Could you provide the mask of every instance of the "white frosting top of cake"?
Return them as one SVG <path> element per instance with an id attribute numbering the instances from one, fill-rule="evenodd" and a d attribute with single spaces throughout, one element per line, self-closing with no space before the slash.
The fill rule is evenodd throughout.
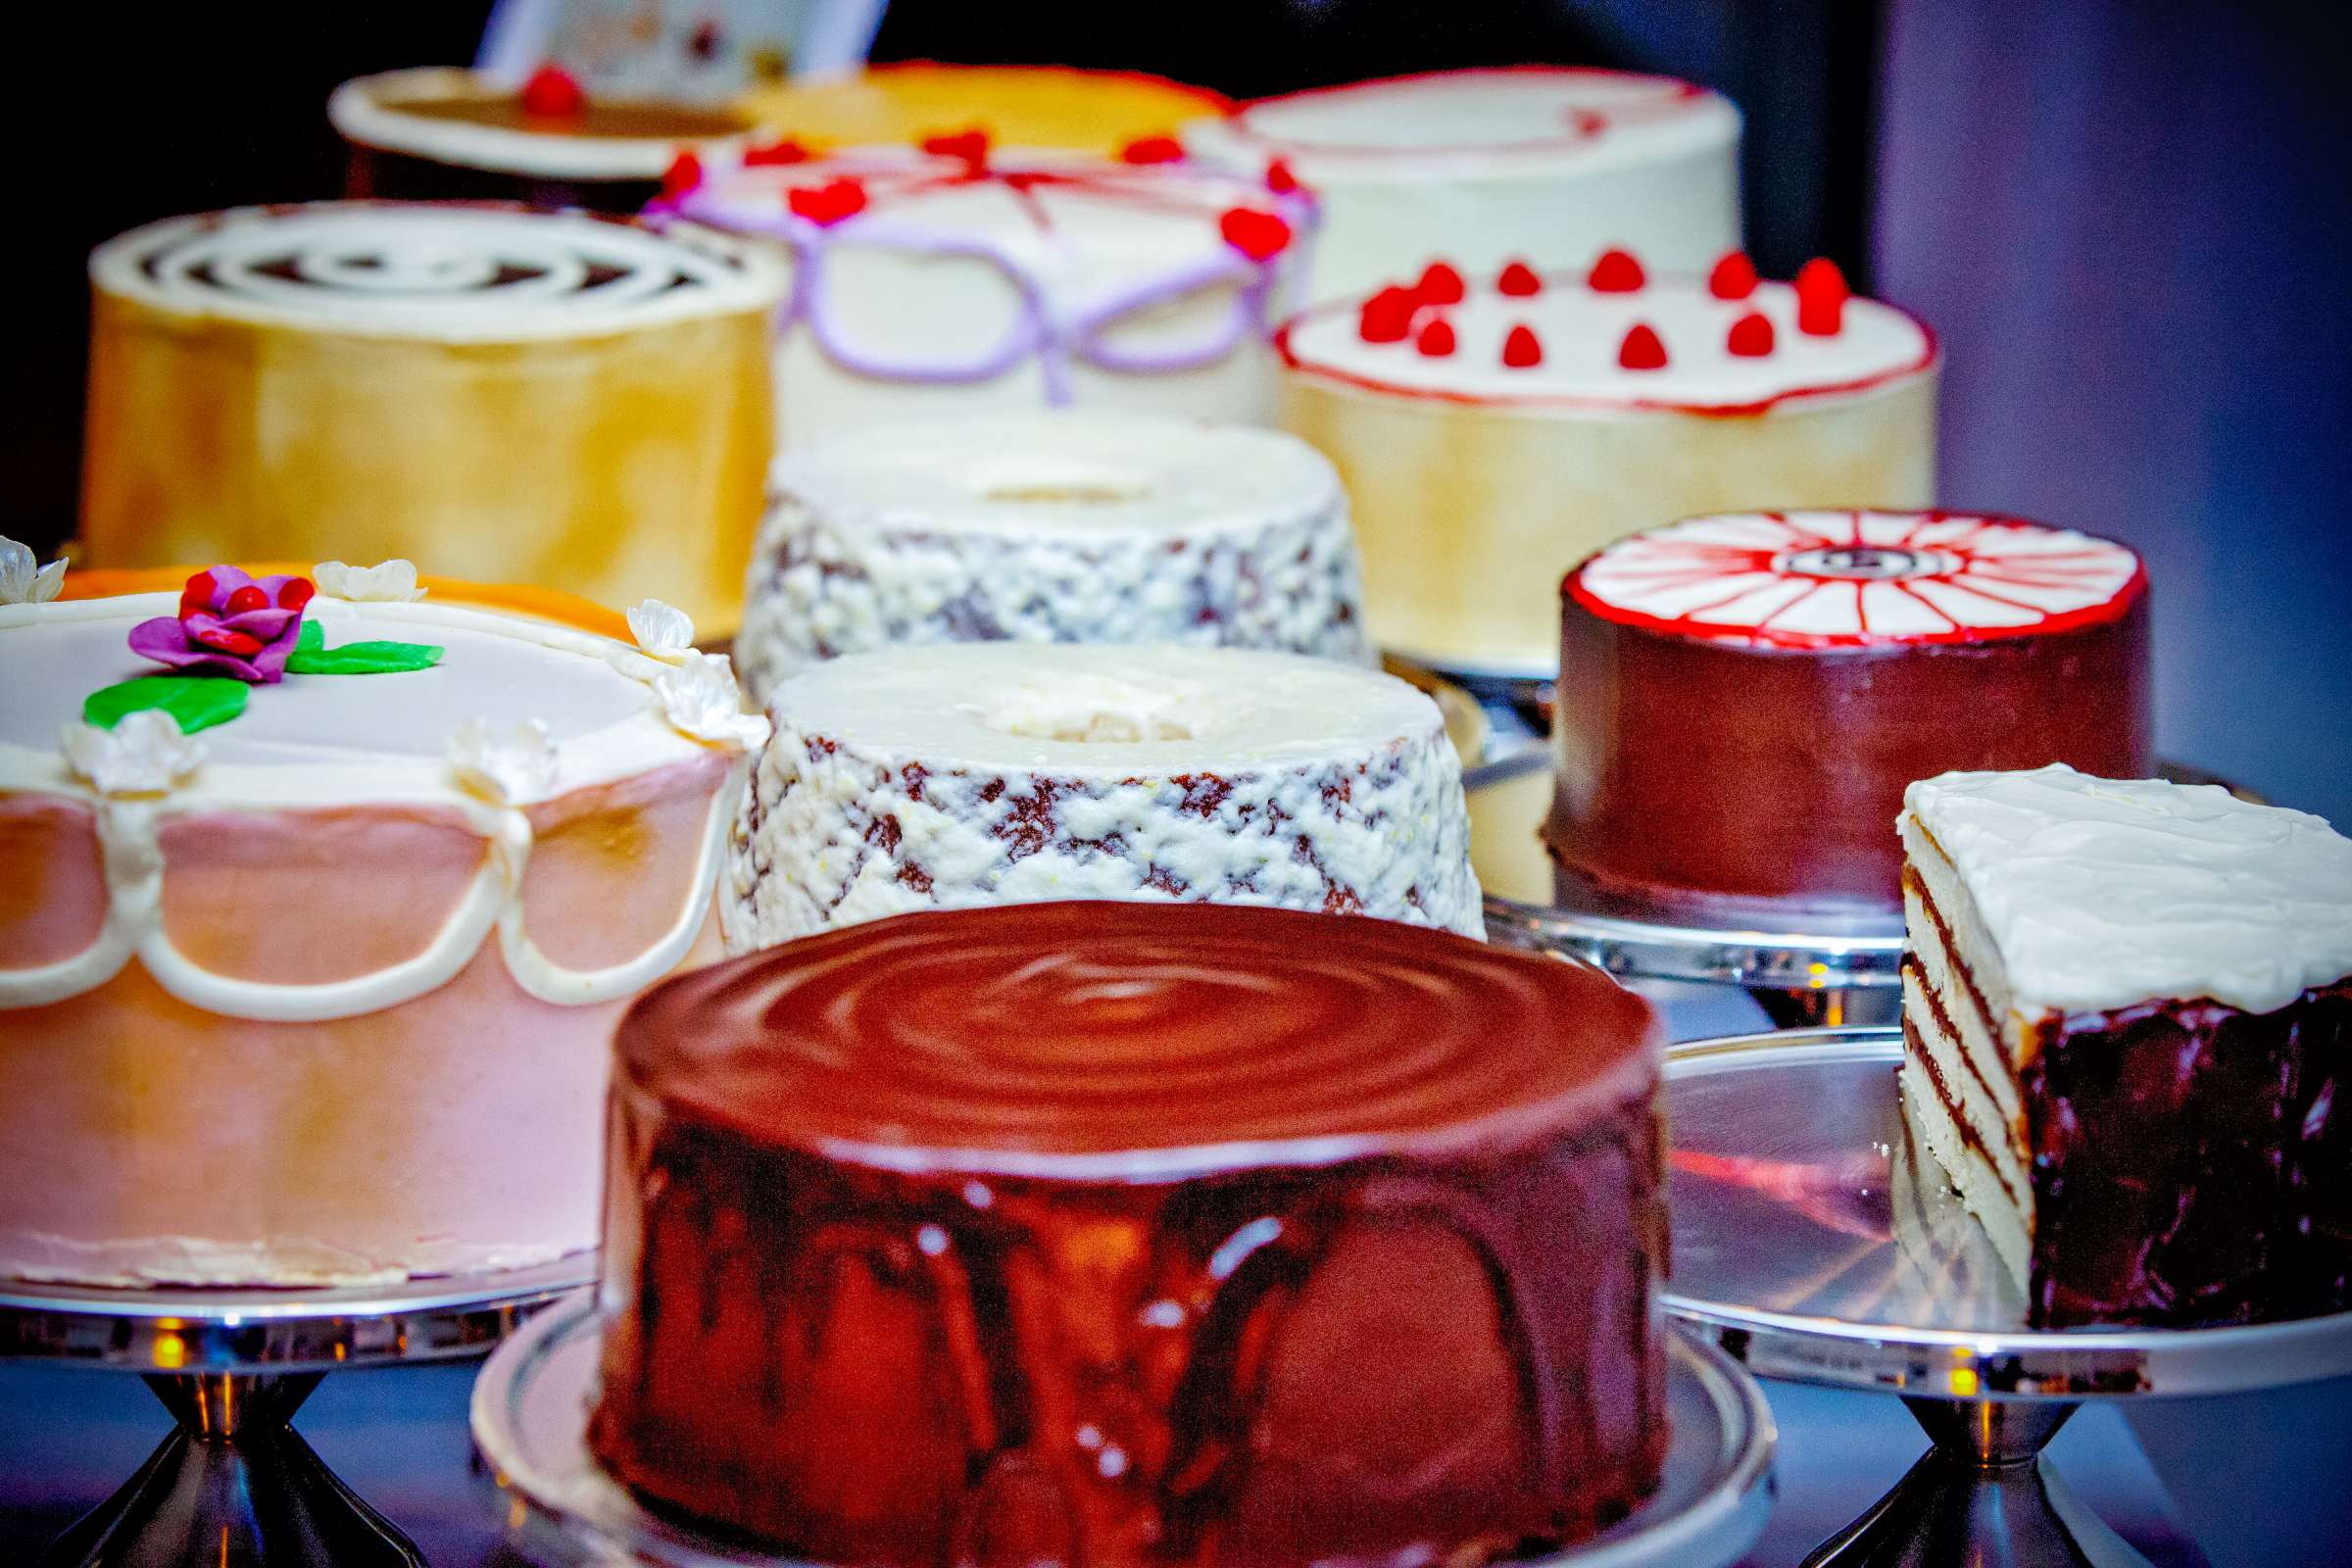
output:
<path id="1" fill-rule="evenodd" d="M 1922 322 L 1890 306 L 1858 297 L 1845 301 L 1840 331 L 1829 336 L 1799 331 L 1797 292 L 1791 285 L 1764 280 L 1742 299 L 1717 298 L 1702 275 L 1652 272 L 1632 292 L 1592 289 L 1584 273 L 1547 273 L 1534 295 L 1505 294 L 1492 277 L 1468 276 L 1460 303 L 1423 305 L 1401 341 L 1366 341 L 1360 326 L 1361 300 L 1320 305 L 1294 318 L 1278 332 L 1277 345 L 1293 372 L 1333 378 L 1363 391 L 1543 410 L 1761 412 L 1786 399 L 1863 393 L 1933 371 L 1938 355 L 1934 336 Z M 1620 364 L 1621 347 L 1636 326 L 1646 325 L 1666 350 L 1665 366 L 1632 370 Z M 1731 352 L 1731 328 L 1753 314 L 1771 323 L 1772 350 L 1757 356 Z M 1506 341 L 1521 326 L 1535 335 L 1541 363 L 1515 366 L 1505 362 Z M 1441 356 L 1422 352 L 1421 329 L 1441 319 L 1450 330 L 1452 347 Z"/>
<path id="2" fill-rule="evenodd" d="M 2122 615 L 2144 592 L 2145 576 L 2135 553 L 2111 541 L 2025 520 L 1964 514 L 1815 510 L 1705 515 L 1636 533 L 1610 544 L 1570 572 L 1565 589 L 1571 601 L 1605 619 L 1712 642 L 1828 651 L 1964 642 L 2065 631 Z"/>
<path id="3" fill-rule="evenodd" d="M 1271 520 L 1328 509 L 1337 497 L 1339 479 L 1329 461 L 1299 439 L 1272 430 L 1133 415 L 1040 411 L 955 421 L 924 421 L 868 427 L 789 453 L 775 462 L 771 488 L 793 494 L 836 523 L 866 521 L 878 530 L 1068 539 L 1093 534 L 1166 535 L 1261 530 Z"/>
<path id="4" fill-rule="evenodd" d="M 1447 177 L 1498 161 L 1554 160 L 1599 169 L 1637 164 L 1737 139 L 1740 113 L 1722 96 L 1673 78 L 1589 69 L 1524 67 L 1433 73 L 1313 89 L 1240 105 L 1226 117 L 1185 126 L 1187 144 L 1218 162 L 1280 158 L 1311 185 Z"/>
<path id="5" fill-rule="evenodd" d="M 1226 774 L 1321 761 L 1390 740 L 1443 732 L 1443 716 L 1429 697 L 1394 677 L 1323 659 L 1261 651 L 1156 645 L 1111 646 L 995 642 L 963 645 L 905 646 L 829 661 L 789 679 L 775 694 L 770 708 L 781 723 L 855 745 L 985 770 L 1039 771 L 1073 778 L 1126 778 L 1195 772 Z"/>
<path id="6" fill-rule="evenodd" d="M 658 179 L 684 148 L 704 151 L 740 144 L 749 130 L 721 136 L 623 136 L 567 134 L 556 129 L 503 125 L 433 117 L 410 111 L 406 105 L 421 101 L 481 98 L 518 90 L 467 69 L 439 67 L 395 71 L 356 78 L 339 85 L 328 98 L 327 117 L 337 132 L 352 142 L 444 164 L 518 175 L 562 179 Z"/>
<path id="7" fill-rule="evenodd" d="M 97 248 L 89 263 L 98 290 L 197 318 L 215 318 L 326 332 L 456 342 L 530 341 L 626 331 L 673 321 L 776 308 L 789 278 L 781 262 L 729 237 L 682 224 L 660 233 L 625 220 L 489 205 L 352 201 L 240 209 L 163 220 L 124 233 Z"/>
<path id="8" fill-rule="evenodd" d="M 1908 786 L 1905 811 L 1948 857 L 2002 958 L 2018 1007 L 2030 1011 L 2106 1011 L 2152 1001 L 2208 999 L 2251 1012 L 2269 1012 L 2352 972 L 2352 844 L 2315 814 L 2242 802 L 2217 786 L 2099 779 L 2057 765 L 2021 772 L 1953 772 Z"/>

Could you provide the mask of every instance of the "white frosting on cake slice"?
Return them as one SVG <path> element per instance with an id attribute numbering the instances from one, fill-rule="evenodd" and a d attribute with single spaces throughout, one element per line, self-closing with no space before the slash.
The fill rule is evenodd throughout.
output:
<path id="1" fill-rule="evenodd" d="M 844 435 L 779 459 L 771 479 L 770 508 L 749 571 L 745 624 L 736 644 L 747 683 L 762 701 L 781 679 L 819 660 L 896 644 L 984 641 L 1167 642 L 1264 648 L 1362 661 L 1371 653 L 1360 624 L 1360 570 L 1343 493 L 1330 463 L 1297 438 L 1262 430 L 1141 416 L 1044 413 L 892 426 Z"/>
<path id="2" fill-rule="evenodd" d="M 2112 1009 L 2150 1001 L 2209 999 L 2251 1012 L 2269 1012 L 2352 972 L 2352 844 L 2314 814 L 2240 801 L 2220 787 L 2094 778 L 2056 766 L 2025 772 L 1947 774 L 1909 786 L 1902 828 L 1915 865 L 1922 834 L 1938 850 L 1999 960 L 2022 1015 Z"/>
<path id="3" fill-rule="evenodd" d="M 729 949 L 742 952 L 834 925 L 923 907 L 1066 899 L 1167 899 L 1242 903 L 1379 915 L 1483 935 L 1458 761 L 1431 700 L 1395 678 L 1309 657 L 1245 650 L 1002 643 L 891 649 L 821 663 L 781 684 L 770 701 L 777 727 L 733 838 L 732 896 L 723 906 Z"/>

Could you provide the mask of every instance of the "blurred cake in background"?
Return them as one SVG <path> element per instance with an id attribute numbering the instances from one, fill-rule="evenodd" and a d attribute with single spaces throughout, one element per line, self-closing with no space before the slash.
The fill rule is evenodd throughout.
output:
<path id="1" fill-rule="evenodd" d="M 1062 903 L 911 915 L 828 933 L 662 987 L 620 1030 L 603 1298 L 610 1309 L 589 1446 L 639 1494 L 816 1562 L 1081 1562 L 1096 1568 L 1474 1562 L 1577 1542 L 1622 1517 L 1656 1487 L 1669 1437 L 1659 1286 L 1666 1259 L 1656 1015 L 1592 968 L 1382 921 L 1255 908 Z"/>
<path id="2" fill-rule="evenodd" d="M 1059 411 L 878 426 L 838 436 L 779 458 L 771 475 L 768 516 L 756 547 L 735 652 L 747 686 L 760 702 L 776 682 L 814 661 L 895 644 L 1013 640 L 1258 647 L 1367 662 L 1360 607 L 1360 570 L 1344 496 L 1330 463 L 1300 441 L 1276 431 L 1139 416 Z"/>
<path id="3" fill-rule="evenodd" d="M 984 410 L 1076 406 L 1263 423 L 1273 415 L 1275 366 L 1267 336 L 1298 282 L 1298 249 L 1314 220 L 1311 200 L 1259 182 L 1173 164 L 1130 164 L 1080 155 L 998 151 L 985 128 L 908 146 L 866 148 L 809 160 L 796 144 L 758 144 L 726 163 L 683 166 L 662 210 L 773 243 L 795 273 L 790 317 L 777 337 L 776 390 L 780 447 L 886 419 L 960 417 Z"/>
<path id="4" fill-rule="evenodd" d="M 762 250 L 684 226 L 662 235 L 625 221 L 479 205 L 330 203 L 245 209 L 157 222 L 109 241 L 90 261 L 95 298 L 81 528 L 89 562 L 105 567 L 236 559 L 429 559 L 462 578 L 528 582 L 615 602 L 649 593 L 685 609 L 714 635 L 733 629 L 773 435 L 766 366 L 770 325 L 787 280 Z"/>
<path id="5" fill-rule="evenodd" d="M 1737 169 L 1741 118 L 1725 98 L 1680 80 L 1598 70 L 1534 66 L 1437 73 L 1322 88 L 1250 102 L 1186 126 L 1182 140 L 1193 156 L 1235 172 L 1306 185 L 1324 205 L 1325 226 L 1313 249 L 1308 298 L 1315 303 L 1360 294 L 1445 259 L 1467 273 L 1491 274 L 1513 261 L 1543 269 L 1581 268 L 1606 248 L 1630 249 L 1660 269 L 1702 270 L 1741 242 Z"/>
<path id="6" fill-rule="evenodd" d="M 682 151 L 714 157 L 755 128 L 748 116 L 723 104 L 590 93 L 559 67 L 545 66 L 519 85 L 460 68 L 420 68 L 368 75 L 344 83 L 328 98 L 327 117 L 349 146 L 346 193 L 354 197 L 514 200 L 544 207 L 577 207 L 612 213 L 633 213 L 660 193 L 662 175 Z"/>
<path id="7" fill-rule="evenodd" d="M 1888 830 L 1912 782 L 1956 769 L 2030 768 L 2060 761 L 2113 776 L 2152 771 L 2153 704 L 2146 577 L 2134 552 L 2106 540 L 2017 519 L 1957 514 L 1797 511 L 1698 517 L 1619 540 L 1577 567 L 1563 585 L 1554 728 L 1557 788 L 1545 833 L 1566 900 L 1608 912 L 1707 928 L 1891 932 L 1901 927 L 1902 850 Z"/>
<path id="8" fill-rule="evenodd" d="M 2241 802 L 2220 787 L 2091 777 L 2061 766 L 2031 771 L 1951 773 L 1911 785 L 1899 824 L 1909 946 L 1903 961 L 1905 1054 L 1899 1079 L 1905 1113 L 2028 1296 L 2031 1320 L 2038 1326 L 2227 1324 L 2305 1315 L 2352 1306 L 2352 1111 L 2342 1093 L 2352 1047 L 2352 844 L 2315 815 Z"/>
<path id="9" fill-rule="evenodd" d="M 1364 558 L 1370 631 L 1382 648 L 1445 670 L 1546 680 L 1555 670 L 1559 578 L 1575 562 L 1619 536 L 1705 512 L 1779 507 L 1919 507 L 1933 501 L 1937 350 L 1929 328 L 1892 307 L 1851 296 L 1829 262 L 1809 263 L 1795 285 L 1763 281 L 1738 252 L 1699 272 L 1652 272 L 1642 259 L 1616 249 L 1575 272 L 1542 274 L 1516 263 L 1491 272 L 1440 264 L 1359 300 L 1319 306 L 1286 323 L 1276 339 L 1285 363 L 1282 423 L 1332 457 L 1349 494 Z"/>
<path id="10" fill-rule="evenodd" d="M 443 600 L 404 562 L 251 573 L 225 565 L 185 574 L 166 592 L 57 598 L 56 567 L 33 574 L 29 553 L 0 540 L 0 1276 L 99 1284 L 337 1285 L 528 1266 L 594 1245 L 610 1031 L 627 1000 L 662 975 L 715 954 L 714 895 L 749 749 L 766 726 L 744 712 L 724 662 L 691 652 L 686 617 L 655 604 L 633 612 L 639 648 L 560 624 L 562 600 L 526 592 L 533 618 Z"/>
<path id="11" fill-rule="evenodd" d="M 771 134 L 788 137 L 814 152 L 858 145 L 903 144 L 984 127 L 1006 147 L 1061 149 L 1111 158 L 1133 144 L 1175 151 L 1170 136 L 1186 122 L 1223 112 L 1229 105 L 1218 93 L 1138 73 L 1045 66 L 983 66 L 912 62 L 875 66 L 851 75 L 784 82 L 747 94 L 736 106 Z"/>
<path id="12" fill-rule="evenodd" d="M 990 642 L 888 649 L 817 663 L 774 688 L 768 701 L 777 735 L 761 758 L 734 839 L 732 898 L 724 912 L 729 950 L 740 953 L 841 924 L 920 908 L 1079 898 L 1250 904 L 1375 915 L 1483 935 L 1482 900 L 1470 864 L 1460 764 L 1436 703 L 1399 679 L 1336 661 L 1244 649 Z"/>

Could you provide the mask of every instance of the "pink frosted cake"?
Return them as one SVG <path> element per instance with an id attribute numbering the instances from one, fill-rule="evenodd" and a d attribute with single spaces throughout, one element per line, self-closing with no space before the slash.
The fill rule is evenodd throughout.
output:
<path id="1" fill-rule="evenodd" d="M 59 572 L 0 540 L 0 1277 L 105 1284 L 338 1284 L 527 1265 L 594 1245 L 609 1036 L 636 992 L 714 948 L 713 892 L 746 753 L 765 724 L 744 713 L 726 662 L 692 652 L 685 616 L 650 601 L 629 616 L 640 646 L 423 596 L 407 563 L 254 578 L 228 566 L 195 574 L 182 592 L 58 600 Z"/>

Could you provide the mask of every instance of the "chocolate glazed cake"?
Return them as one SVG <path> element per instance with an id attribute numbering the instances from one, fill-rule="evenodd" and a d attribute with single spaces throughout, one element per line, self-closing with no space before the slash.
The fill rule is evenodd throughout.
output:
<path id="1" fill-rule="evenodd" d="M 1727 514 L 1694 518 L 1622 539 L 1579 565 L 1565 580 L 1555 730 L 1557 788 L 1545 834 L 1563 900 L 1623 916 L 1683 924 L 1891 934 L 1900 930 L 1900 848 L 1886 831 L 1909 782 L 1955 769 L 2022 769 L 2060 761 L 2105 775 L 2144 775 L 2154 768 L 2145 574 L 2132 551 L 2105 540 L 2020 520 L 1947 514 L 1838 511 Z"/>
<path id="2" fill-rule="evenodd" d="M 1904 959 L 1905 1059 L 1899 1076 L 1906 1114 L 2027 1293 L 2035 1325 L 2234 1323 L 2299 1315 L 2352 1305 L 2352 1119 L 2342 1104 L 2352 1069 L 2352 845 L 2316 816 L 2243 803 L 2215 787 L 2097 779 L 2055 767 L 2017 773 L 1955 773 L 1911 786 L 1900 825 L 1910 950 Z"/>
<path id="3" fill-rule="evenodd" d="M 1665 1261 L 1656 1022 L 1646 1005 L 1594 971 L 1388 921 L 1250 907 L 1076 903 L 912 914 L 829 932 L 703 971 L 652 994 L 620 1030 L 608 1221 L 605 1362 L 589 1442 L 604 1464 L 644 1497 L 821 1562 L 1084 1565 L 1455 1562 L 1579 1539 L 1621 1516 L 1655 1488 L 1665 1448 L 1663 1336 L 1653 1295 Z"/>

